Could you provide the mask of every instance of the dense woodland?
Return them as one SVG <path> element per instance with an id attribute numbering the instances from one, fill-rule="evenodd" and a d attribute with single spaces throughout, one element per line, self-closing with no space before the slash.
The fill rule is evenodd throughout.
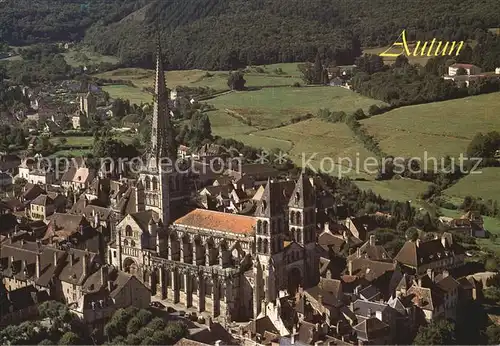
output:
<path id="1" fill-rule="evenodd" d="M 58 41 L 77 40 L 85 37 L 85 41 L 99 52 L 119 56 L 126 65 L 151 66 L 154 48 L 156 25 L 160 24 L 162 41 L 166 49 L 168 68 L 233 69 L 242 65 L 284 62 L 313 61 L 318 49 L 322 51 L 323 57 L 341 64 L 352 63 L 360 51 L 360 46 L 379 46 L 392 43 L 405 27 L 410 40 L 428 40 L 435 37 L 445 40 L 477 39 L 484 35 L 484 29 L 498 26 L 500 3 L 496 0 L 473 2 L 466 0 L 421 1 L 379 0 L 252 0 L 175 0 L 171 1 L 149 0 L 100 0 L 84 1 L 40 0 L 36 2 L 21 0 L 0 3 L 0 38 L 12 45 L 29 44 L 42 41 Z"/>

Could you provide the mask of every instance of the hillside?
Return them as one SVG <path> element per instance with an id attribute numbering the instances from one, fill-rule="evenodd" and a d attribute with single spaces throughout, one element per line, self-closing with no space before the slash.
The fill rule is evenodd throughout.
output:
<path id="1" fill-rule="evenodd" d="M 456 40 L 474 37 L 476 29 L 499 24 L 496 14 L 500 9 L 500 3 L 496 0 L 484 0 L 479 3 L 466 0 L 421 1 L 377 0 L 252 0 L 187 0 L 181 1 L 154 1 L 137 16 L 129 16 L 123 20 L 107 25 L 96 25 L 86 34 L 86 42 L 103 54 L 117 55 L 127 64 L 149 66 L 154 42 L 152 33 L 157 22 L 161 23 L 162 37 L 167 53 L 169 69 L 201 68 L 210 70 L 235 68 L 246 65 L 304 61 L 313 60 L 317 49 L 321 49 L 325 59 L 334 60 L 339 64 L 351 63 L 354 57 L 360 54 L 360 46 L 382 46 L 392 43 L 405 27 L 408 31 L 410 40 L 440 38 L 450 40 Z"/>
<path id="2" fill-rule="evenodd" d="M 408 157 L 423 157 L 426 150 L 429 157 L 433 156 L 439 159 L 448 155 L 456 157 L 461 153 L 465 152 L 468 145 L 477 132 L 486 132 L 500 129 L 500 117 L 498 117 L 498 110 L 500 106 L 500 93 L 488 94 L 434 103 L 403 107 L 391 111 L 362 121 L 362 123 L 378 142 L 382 150 L 392 155 Z"/>

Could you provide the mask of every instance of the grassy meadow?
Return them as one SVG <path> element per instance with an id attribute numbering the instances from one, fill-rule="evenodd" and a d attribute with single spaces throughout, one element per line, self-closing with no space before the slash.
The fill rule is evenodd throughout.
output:
<path id="1" fill-rule="evenodd" d="M 411 201 L 418 204 L 419 195 L 425 192 L 430 184 L 429 182 L 409 179 L 392 179 L 394 180 L 374 181 L 376 180 L 366 181 L 356 181 L 355 183 L 361 190 L 371 190 L 376 194 L 387 199 L 400 201 L 402 202 Z"/>
<path id="2" fill-rule="evenodd" d="M 108 63 L 115 64 L 119 63 L 119 58 L 112 56 L 108 56 L 97 53 L 85 48 L 75 47 L 62 54 L 64 55 L 67 64 L 75 67 L 89 65 L 93 65 L 103 63 Z"/>
<path id="3" fill-rule="evenodd" d="M 357 108 L 362 108 L 366 111 L 372 104 L 384 104 L 382 102 L 367 98 L 344 88 L 325 86 L 310 86 L 306 87 L 284 87 L 264 88 L 257 90 L 234 92 L 222 95 L 208 101 L 215 106 L 218 111 L 233 112 L 238 116 L 251 121 L 252 125 L 262 129 L 278 126 L 288 121 L 293 117 L 310 113 L 316 115 L 319 109 L 326 108 L 336 111 L 354 112 Z"/>
<path id="4" fill-rule="evenodd" d="M 480 198 L 486 201 L 489 200 L 496 200 L 500 203 L 500 167 L 489 167 L 487 168 L 483 168 L 475 174 L 471 174 L 461 179 L 460 181 L 443 192 L 445 196 L 455 199 L 463 200 L 464 197 L 469 196 Z"/>
<path id="5" fill-rule="evenodd" d="M 465 152 L 468 145 L 477 132 L 487 132 L 500 129 L 500 118 L 497 113 L 500 108 L 500 93 L 493 93 L 459 99 L 404 107 L 362 121 L 368 132 L 377 139 L 382 150 L 390 154 L 408 157 L 416 156 L 422 158 L 426 150 L 429 156 L 440 158 L 448 155 L 456 157 Z"/>

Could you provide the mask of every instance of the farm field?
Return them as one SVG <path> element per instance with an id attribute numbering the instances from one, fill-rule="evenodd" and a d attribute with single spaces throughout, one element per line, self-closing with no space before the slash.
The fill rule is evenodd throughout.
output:
<path id="1" fill-rule="evenodd" d="M 383 104 L 383 102 L 367 98 L 346 89 L 338 87 L 322 86 L 312 86 L 310 87 L 298 87 L 264 88 L 259 90 L 235 92 L 222 95 L 210 100 L 209 103 L 214 105 L 220 111 L 224 111 L 228 110 L 234 112 L 241 117 L 251 121 L 252 126 L 256 126 L 260 129 L 265 129 L 278 126 L 288 121 L 295 116 L 309 114 L 316 114 L 319 109 L 326 108 L 337 111 L 353 112 L 362 107 L 366 112 L 370 105 L 377 104 Z"/>
<path id="2" fill-rule="evenodd" d="M 60 140 L 60 139 L 65 137 L 66 141 L 65 145 L 68 146 L 87 146 L 91 147 L 93 144 L 93 137 L 91 136 L 69 136 L 67 137 L 60 136 L 56 137 L 51 137 L 50 140 L 53 144 L 57 144 Z"/>
<path id="3" fill-rule="evenodd" d="M 471 174 L 463 178 L 455 184 L 443 192 L 445 196 L 455 199 L 463 200 L 465 196 L 480 197 L 484 200 L 496 200 L 500 203 L 500 167 L 488 167 L 480 169 L 481 173 L 475 174 Z"/>
<path id="4" fill-rule="evenodd" d="M 275 86 L 290 86 L 296 82 L 302 83 L 297 67 L 297 63 L 283 63 L 256 67 L 248 67 L 245 73 L 246 86 L 252 88 Z M 228 90 L 227 81 L 229 72 L 225 71 L 207 71 L 195 69 L 193 70 L 184 70 L 166 71 L 166 81 L 168 87 L 173 88 L 177 86 L 200 87 L 209 87 L 219 91 Z M 122 68 L 94 75 L 96 78 L 131 81 L 139 90 L 146 87 L 154 87 L 154 70 L 135 68 Z M 276 73 L 277 69 L 281 69 L 282 72 Z"/>
<path id="5" fill-rule="evenodd" d="M 426 191 L 430 183 L 422 181 L 409 179 L 392 179 L 394 180 L 376 181 L 374 180 L 370 181 L 355 181 L 355 183 L 361 190 L 371 190 L 376 194 L 386 199 L 401 201 L 402 202 L 411 201 L 418 204 L 419 195 Z"/>
<path id="6" fill-rule="evenodd" d="M 92 51 L 85 48 L 71 48 L 66 52 L 61 54 L 65 57 L 65 59 L 68 65 L 76 67 L 88 65 L 92 64 L 107 63 L 115 64 L 119 63 L 119 59 L 117 57 L 111 56 L 102 55 L 98 53 Z"/>
<path id="7" fill-rule="evenodd" d="M 497 113 L 500 108 L 500 93 L 492 93 L 471 97 L 427 104 L 403 107 L 362 121 L 369 133 L 377 139 L 382 150 L 392 155 L 410 157 L 415 156 L 423 158 L 424 151 L 428 151 L 428 157 L 433 156 L 439 159 L 447 155 L 458 157 L 460 153 L 464 153 L 471 140 L 477 132 L 486 132 L 500 129 L 500 118 Z"/>
<path id="8" fill-rule="evenodd" d="M 138 88 L 126 85 L 107 85 L 102 87 L 102 90 L 106 91 L 110 96 L 112 98 L 117 98 L 128 99 L 132 103 L 138 104 L 145 103 L 152 103 L 154 97 L 150 93 L 143 91 Z"/>
<path id="9" fill-rule="evenodd" d="M 363 146 L 353 137 L 349 128 L 344 124 L 337 124 L 324 122 L 318 119 L 313 118 L 302 122 L 282 127 L 252 133 L 252 136 L 240 136 L 238 139 L 248 144 L 255 140 L 262 143 L 265 149 L 280 148 L 285 149 L 289 148 L 288 155 L 294 162 L 300 166 L 303 160 L 306 162 L 311 158 L 310 163 L 316 169 L 320 169 L 322 160 L 323 160 L 323 169 L 334 175 L 344 174 L 354 177 L 368 177 L 361 166 L 357 174 L 355 168 L 357 155 L 361 161 L 372 154 L 363 148 Z M 349 169 L 348 157 L 352 163 L 351 169 Z M 265 137 L 266 141 L 260 140 Z M 350 171 L 346 174 L 345 171 Z"/>

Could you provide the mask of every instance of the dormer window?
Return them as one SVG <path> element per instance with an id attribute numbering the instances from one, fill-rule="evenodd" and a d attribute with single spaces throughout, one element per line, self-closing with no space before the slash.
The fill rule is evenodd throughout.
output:
<path id="1" fill-rule="evenodd" d="M 300 194 L 297 192 L 295 195 L 295 202 L 298 203 L 300 199 Z"/>

